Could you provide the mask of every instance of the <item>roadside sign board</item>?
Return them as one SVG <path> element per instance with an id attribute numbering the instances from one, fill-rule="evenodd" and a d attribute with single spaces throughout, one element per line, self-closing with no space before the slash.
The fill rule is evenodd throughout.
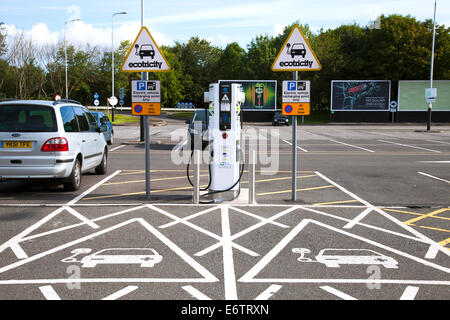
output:
<path id="1" fill-rule="evenodd" d="M 162 72 L 171 70 L 170 66 L 157 45 L 147 28 L 143 25 L 130 50 L 127 54 L 121 67 L 121 71 L 126 72 Z"/>
<path id="2" fill-rule="evenodd" d="M 274 62 L 272 66 L 272 71 L 317 71 L 323 69 L 320 63 L 312 49 L 301 30 L 298 26 L 295 25 Z"/>
<path id="3" fill-rule="evenodd" d="M 390 112 L 396 112 L 397 110 L 397 105 L 398 105 L 396 101 L 391 101 L 390 106 Z"/>
<path id="4" fill-rule="evenodd" d="M 282 115 L 310 115 L 310 81 L 303 81 L 283 81 L 282 102 Z"/>
<path id="5" fill-rule="evenodd" d="M 118 101 L 117 97 L 113 96 L 109 98 L 109 103 L 113 106 L 117 105 Z"/>
<path id="6" fill-rule="evenodd" d="M 99 100 L 97 99 L 94 100 L 94 105 L 97 106 L 99 105 Z"/>
<path id="7" fill-rule="evenodd" d="M 99 97 L 98 93 L 95 93 L 94 95 L 94 99 L 97 99 L 95 100 L 99 99 Z"/>
<path id="8" fill-rule="evenodd" d="M 156 80 L 133 80 L 131 88 L 132 100 L 132 115 L 160 115 L 161 103 L 160 85 L 160 81 Z"/>
<path id="9" fill-rule="evenodd" d="M 282 115 L 292 116 L 301 115 L 310 115 L 310 103 L 283 103 L 282 106 Z"/>

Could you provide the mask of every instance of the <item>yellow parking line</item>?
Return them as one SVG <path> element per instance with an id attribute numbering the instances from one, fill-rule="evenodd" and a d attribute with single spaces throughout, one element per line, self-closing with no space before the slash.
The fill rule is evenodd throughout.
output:
<path id="1" fill-rule="evenodd" d="M 330 202 L 316 203 L 312 204 L 315 206 L 326 205 L 335 204 L 350 203 L 354 202 L 358 202 L 358 200 L 347 200 L 343 201 L 338 201 Z"/>
<path id="2" fill-rule="evenodd" d="M 391 209 L 382 209 L 386 211 L 387 211 L 403 213 L 408 214 L 419 216 L 421 216 L 425 215 L 425 214 L 413 212 L 401 210 Z M 439 219 L 446 220 L 450 220 L 450 218 L 438 216 L 430 216 L 429 218 Z"/>
<path id="3" fill-rule="evenodd" d="M 446 245 L 450 243 L 450 238 L 447 238 L 447 239 L 440 242 L 438 243 L 441 245 L 445 247 Z M 446 248 L 449 249 L 450 251 L 450 248 Z"/>
<path id="4" fill-rule="evenodd" d="M 433 230 L 438 231 L 450 233 L 450 230 L 443 229 L 431 227 L 425 226 L 418 226 L 414 224 L 410 224 L 410 226 L 416 226 L 421 228 Z"/>
<path id="5" fill-rule="evenodd" d="M 132 181 L 125 181 L 121 182 L 107 183 L 103 184 L 103 186 L 116 185 L 122 184 L 137 183 L 141 183 L 146 181 L 144 180 L 136 180 Z M 186 176 L 180 176 L 176 177 L 162 178 L 153 179 L 149 180 L 152 182 L 159 181 L 172 180 L 183 179 L 187 179 Z M 203 174 L 205 175 L 200 175 L 200 177 L 208 176 L 208 174 Z"/>
<path id="6" fill-rule="evenodd" d="M 424 214 L 419 217 L 414 218 L 403 222 L 408 225 L 409 225 L 416 222 L 426 218 L 431 217 L 442 212 L 448 211 L 449 209 L 447 208 L 443 208 L 429 213 L 428 214 Z"/>
<path id="7" fill-rule="evenodd" d="M 310 188 L 298 189 L 295 191 L 305 191 L 316 190 L 320 189 L 331 188 L 336 187 L 333 185 L 329 185 L 327 186 L 316 187 Z M 257 196 L 270 195 L 275 194 L 288 193 L 292 191 L 292 190 L 288 189 L 290 190 L 286 190 L 273 192 L 262 193 L 256 194 Z"/>
<path id="8" fill-rule="evenodd" d="M 260 180 L 256 180 L 255 182 L 265 182 L 274 181 L 285 180 L 292 179 L 292 177 L 284 177 L 280 178 L 276 178 Z M 298 179 L 305 178 L 314 177 L 318 177 L 315 174 L 314 175 L 298 176 L 297 177 Z"/>

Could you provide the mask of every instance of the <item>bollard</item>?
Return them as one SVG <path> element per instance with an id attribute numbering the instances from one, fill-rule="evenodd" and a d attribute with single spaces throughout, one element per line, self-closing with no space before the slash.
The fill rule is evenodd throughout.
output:
<path id="1" fill-rule="evenodd" d="M 198 149 L 194 149 L 194 153 L 193 157 L 194 157 L 193 161 L 194 163 L 193 192 L 193 203 L 195 204 L 199 204 L 200 196 L 200 150 Z"/>
<path id="2" fill-rule="evenodd" d="M 256 151 L 251 149 L 250 154 L 250 159 L 249 164 L 250 162 L 248 174 L 249 188 L 249 197 L 248 197 L 250 205 L 256 204 L 256 200 L 255 193 L 256 195 L 255 185 L 255 181 L 256 173 L 255 175 L 256 169 Z"/>

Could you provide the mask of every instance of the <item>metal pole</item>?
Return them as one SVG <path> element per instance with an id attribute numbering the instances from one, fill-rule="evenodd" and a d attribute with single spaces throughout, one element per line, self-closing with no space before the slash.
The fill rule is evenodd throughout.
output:
<path id="1" fill-rule="evenodd" d="M 194 178 L 193 185 L 193 203 L 195 204 L 199 204 L 200 196 L 200 150 L 198 149 L 194 149 L 194 175 L 193 180 Z"/>
<path id="2" fill-rule="evenodd" d="M 112 31 L 111 35 L 112 43 L 111 49 L 112 59 L 112 67 L 111 65 L 112 73 L 112 93 L 111 97 L 115 96 L 114 95 L 114 35 L 114 26 L 113 21 L 115 13 L 112 16 Z M 114 106 L 112 106 L 112 122 L 114 122 Z"/>
<path id="3" fill-rule="evenodd" d="M 434 61 L 435 41 L 436 20 L 436 12 L 437 0 L 435 0 L 434 11 L 433 33 L 432 44 L 431 64 L 430 77 L 430 88 L 433 88 L 433 77 Z M 427 131 L 430 131 L 431 126 L 432 110 L 432 102 L 430 102 L 429 105 L 428 110 Z"/>
<path id="4" fill-rule="evenodd" d="M 144 141 L 145 132 L 144 127 L 144 118 L 146 117 L 140 117 L 140 141 Z M 141 28 L 144 24 L 144 0 L 141 0 Z M 144 72 L 142 72 L 141 75 L 141 79 L 144 80 Z"/>
<path id="5" fill-rule="evenodd" d="M 296 195 L 297 187 L 297 150 L 296 151 L 297 145 L 297 116 L 293 114 L 292 119 L 292 201 L 296 201 L 297 199 Z M 294 71 L 293 74 L 293 80 L 297 81 L 298 79 L 298 71 Z"/>
<path id="6" fill-rule="evenodd" d="M 256 199 L 255 192 L 256 192 L 255 187 L 256 173 L 255 175 L 256 169 L 256 154 L 255 150 L 251 150 L 250 153 L 250 158 L 249 175 L 248 179 L 249 183 L 249 198 L 248 203 L 250 204 L 254 204 L 256 203 Z"/>
<path id="7" fill-rule="evenodd" d="M 149 116 L 145 115 L 143 117 L 145 137 L 145 169 L 146 191 L 146 196 L 147 200 L 151 200 L 150 187 L 150 133 L 149 120 Z M 144 24 L 144 0 L 141 0 L 141 28 Z M 148 80 L 148 72 L 141 72 L 141 80 Z"/>

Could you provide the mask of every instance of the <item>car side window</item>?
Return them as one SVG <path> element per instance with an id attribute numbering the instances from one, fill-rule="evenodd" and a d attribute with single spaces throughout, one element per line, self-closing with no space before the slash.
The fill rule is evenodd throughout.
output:
<path id="1" fill-rule="evenodd" d="M 90 129 L 88 121 L 82 108 L 78 107 L 73 107 L 76 117 L 78 121 L 80 131 L 85 132 L 90 131 Z"/>
<path id="2" fill-rule="evenodd" d="M 86 115 L 89 122 L 90 131 L 93 132 L 97 132 L 98 128 L 98 125 L 96 120 L 93 115 L 89 112 L 85 112 Z"/>
<path id="3" fill-rule="evenodd" d="M 79 132 L 78 123 L 75 117 L 75 114 L 71 106 L 67 106 L 60 108 L 60 111 L 62 119 L 65 132 Z"/>

